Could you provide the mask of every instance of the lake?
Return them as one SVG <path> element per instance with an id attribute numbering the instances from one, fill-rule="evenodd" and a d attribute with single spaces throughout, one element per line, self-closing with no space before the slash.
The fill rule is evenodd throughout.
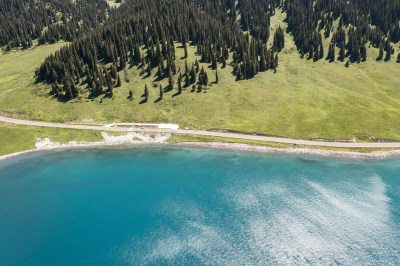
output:
<path id="1" fill-rule="evenodd" d="M 271 154 L 170 146 L 144 145 L 135 147 L 72 149 L 30 153 L 16 158 L 0 161 L 0 265 L 174 265 L 178 264 L 209 265 L 322 264 L 367 265 L 377 264 L 398 265 L 400 260 L 400 158 L 385 160 L 366 160 L 323 158 L 307 156 Z"/>

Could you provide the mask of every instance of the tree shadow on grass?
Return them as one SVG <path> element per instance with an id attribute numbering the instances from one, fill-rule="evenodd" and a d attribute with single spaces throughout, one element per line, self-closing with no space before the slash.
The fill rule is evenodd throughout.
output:
<path id="1" fill-rule="evenodd" d="M 171 96 L 174 97 L 175 97 L 181 94 L 180 92 L 176 92 L 176 93 Z"/>

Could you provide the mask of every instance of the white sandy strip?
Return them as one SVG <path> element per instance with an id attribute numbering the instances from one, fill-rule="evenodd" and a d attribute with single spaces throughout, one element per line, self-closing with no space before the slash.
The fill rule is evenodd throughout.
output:
<path id="1" fill-rule="evenodd" d="M 62 148 L 84 147 L 101 146 L 118 146 L 144 144 L 161 144 L 179 146 L 201 147 L 217 149 L 234 150 L 258 152 L 271 153 L 282 153 L 289 154 L 310 155 L 328 157 L 359 158 L 364 159 L 383 159 L 395 156 L 400 155 L 400 150 L 386 151 L 379 151 L 368 153 L 341 151 L 306 148 L 275 148 L 264 146 L 256 146 L 239 143 L 203 142 L 193 142 L 171 143 L 165 141 L 172 135 L 168 133 L 161 133 L 153 134 L 136 132 L 132 132 L 122 135 L 114 136 L 108 133 L 102 132 L 103 141 L 97 142 L 72 141 L 65 143 L 54 142 L 47 138 L 42 139 L 38 137 L 35 149 L 0 156 L 0 160 L 2 160 L 35 151 L 50 150 Z"/>

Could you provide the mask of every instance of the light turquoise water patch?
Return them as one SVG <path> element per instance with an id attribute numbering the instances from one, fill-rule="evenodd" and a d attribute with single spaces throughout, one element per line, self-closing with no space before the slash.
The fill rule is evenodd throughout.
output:
<path id="1" fill-rule="evenodd" d="M 400 261 L 400 158 L 378 161 L 366 160 L 353 160 L 281 155 L 162 146 L 138 146 L 129 148 L 101 148 L 81 150 L 65 150 L 35 153 L 0 162 L 0 265 L 156 265 L 181 264 L 204 265 L 326 264 L 363 265 L 398 265 Z"/>

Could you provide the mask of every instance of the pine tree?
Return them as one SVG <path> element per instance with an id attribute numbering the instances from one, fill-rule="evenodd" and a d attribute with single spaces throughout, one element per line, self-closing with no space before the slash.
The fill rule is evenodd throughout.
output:
<path id="1" fill-rule="evenodd" d="M 379 51 L 379 55 L 377 59 L 377 60 L 381 60 L 383 57 L 384 50 L 382 41 L 380 44 Z"/>
<path id="2" fill-rule="evenodd" d="M 96 91 L 95 95 L 99 95 L 103 93 L 103 88 L 102 84 L 100 80 L 97 80 L 96 83 Z"/>
<path id="3" fill-rule="evenodd" d="M 152 73 L 150 63 L 148 63 L 147 70 L 148 76 L 151 76 Z"/>
<path id="4" fill-rule="evenodd" d="M 163 98 L 163 89 L 161 84 L 160 83 L 159 92 L 159 99 L 162 100 Z"/>
<path id="5" fill-rule="evenodd" d="M 148 101 L 149 93 L 148 87 L 146 83 L 145 85 L 143 97 L 144 97 L 144 102 L 147 102 Z"/>
<path id="6" fill-rule="evenodd" d="M 344 43 L 343 41 L 340 47 L 339 56 L 339 60 L 342 61 L 345 59 L 345 48 Z"/>
<path id="7" fill-rule="evenodd" d="M 114 79 L 118 78 L 117 77 L 117 71 L 114 65 L 113 67 L 112 65 L 111 69 L 110 74 L 111 72 L 111 77 Z"/>
<path id="8" fill-rule="evenodd" d="M 219 81 L 218 73 L 218 69 L 216 69 L 215 74 L 215 83 L 218 83 Z"/>
<path id="9" fill-rule="evenodd" d="M 388 47 L 386 50 L 385 62 L 386 61 L 387 61 L 391 60 L 392 48 L 390 44 L 389 42 Z"/>
<path id="10" fill-rule="evenodd" d="M 182 75 L 180 74 L 178 78 L 178 94 L 181 94 L 182 92 L 182 83 L 181 85 L 182 79 Z"/>
<path id="11" fill-rule="evenodd" d="M 308 60 L 309 59 L 313 59 L 314 57 L 314 51 L 312 47 L 309 52 Z"/>
<path id="12" fill-rule="evenodd" d="M 361 57 L 360 50 L 358 43 L 355 43 L 355 44 L 352 49 L 351 55 L 351 59 L 354 61 L 355 61 L 359 63 L 361 61 Z"/>
<path id="13" fill-rule="evenodd" d="M 334 45 L 331 43 L 329 46 L 328 55 L 326 59 L 330 60 L 329 61 L 329 62 L 333 62 L 335 58 L 334 49 Z"/>
<path id="14" fill-rule="evenodd" d="M 345 65 L 346 68 L 350 67 L 349 66 L 349 61 L 348 59 Z"/>
<path id="15" fill-rule="evenodd" d="M 133 99 L 133 94 L 132 90 L 129 90 L 129 94 L 128 99 L 132 99 L 131 100 Z"/>
<path id="16" fill-rule="evenodd" d="M 169 71 L 169 74 L 168 83 L 171 90 L 173 87 L 174 82 L 172 74 L 172 71 Z"/>
<path id="17" fill-rule="evenodd" d="M 65 79 L 64 84 L 64 91 L 66 91 L 68 99 L 73 99 L 73 94 L 71 88 L 71 84 L 69 79 Z"/>
<path id="18" fill-rule="evenodd" d="M 112 98 L 114 96 L 113 92 L 113 88 L 110 82 L 107 82 L 107 86 L 108 90 L 107 88 L 108 97 Z"/>
<path id="19" fill-rule="evenodd" d="M 362 45 L 360 48 L 360 52 L 362 60 L 362 61 L 366 61 L 367 57 L 367 51 L 365 45 Z"/>
<path id="20" fill-rule="evenodd" d="M 233 75 L 237 75 L 238 69 L 238 64 L 234 64 L 233 69 Z"/>
<path id="21" fill-rule="evenodd" d="M 190 81 L 189 72 L 185 72 L 185 87 L 188 87 L 190 85 Z"/>
<path id="22" fill-rule="evenodd" d="M 213 52 L 212 58 L 211 62 L 212 60 L 212 66 L 211 64 L 212 69 L 216 69 L 217 67 L 217 60 L 215 55 Z"/>
<path id="23" fill-rule="evenodd" d="M 242 80 L 243 76 L 242 78 L 241 68 L 239 65 L 236 75 L 236 80 Z"/>
<path id="24" fill-rule="evenodd" d="M 317 47 L 316 50 L 314 52 L 314 56 L 313 61 L 318 61 L 319 59 L 319 50 Z"/>
<path id="25" fill-rule="evenodd" d="M 120 87 L 121 85 L 121 80 L 119 74 L 117 76 L 117 80 L 116 87 Z"/>
<path id="26" fill-rule="evenodd" d="M 190 72 L 190 83 L 192 84 L 196 83 L 196 73 L 195 68 L 193 65 Z"/>
<path id="27" fill-rule="evenodd" d="M 207 74 L 204 69 L 204 67 L 202 67 L 200 72 L 199 75 L 199 84 L 206 86 L 207 86 L 208 82 L 208 78 Z"/>
<path id="28" fill-rule="evenodd" d="M 92 94 L 94 93 L 92 92 L 96 90 L 96 83 L 92 80 L 90 84 L 90 86 Z"/>
<path id="29" fill-rule="evenodd" d="M 187 45 L 185 42 L 184 47 L 184 58 L 187 58 L 188 56 Z"/>
<path id="30" fill-rule="evenodd" d="M 319 52 L 319 59 L 322 59 L 324 56 L 324 50 L 322 42 L 320 43 Z"/>

